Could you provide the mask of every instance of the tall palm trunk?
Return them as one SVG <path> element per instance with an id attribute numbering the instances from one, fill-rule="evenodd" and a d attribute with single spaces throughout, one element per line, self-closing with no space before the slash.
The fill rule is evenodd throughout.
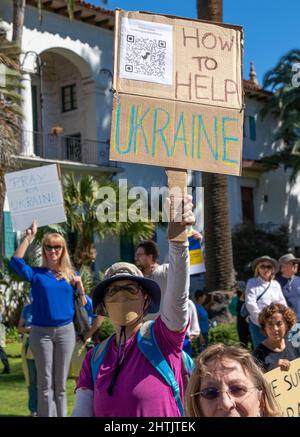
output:
<path id="1" fill-rule="evenodd" d="M 3 221 L 3 212 L 6 189 L 4 176 L 6 172 L 10 167 L 12 161 L 9 155 L 9 148 L 6 149 L 5 158 L 2 155 L 0 158 L 0 186 L 1 190 L 0 195 L 0 242 L 1 240 L 0 254 L 4 254 L 4 238 L 1 237 L 4 236 Z M 12 40 L 21 50 L 22 42 L 23 29 L 25 10 L 26 0 L 13 0 L 13 33 Z M 20 58 L 13 60 L 20 66 Z M 21 135 L 18 135 L 19 140 L 21 141 Z M 18 119 L 18 123 L 20 127 L 20 119 Z M 13 154 L 13 151 L 10 152 Z M 3 135 L 3 133 L 0 134 Z"/>
<path id="2" fill-rule="evenodd" d="M 205 242 L 206 264 L 206 287 L 208 291 L 225 290 L 229 290 L 234 281 L 234 274 L 230 222 L 229 217 L 227 175 L 202 172 L 202 177 L 204 192 L 204 224 Z M 222 0 L 197 0 L 197 6 L 198 18 L 212 21 L 223 22 L 223 11 Z"/>
<path id="3" fill-rule="evenodd" d="M 25 12 L 26 0 L 14 0 L 13 3 L 13 31 L 12 40 L 21 48 L 22 43 L 23 29 Z"/>
<path id="4" fill-rule="evenodd" d="M 197 0 L 197 14 L 199 19 L 204 19 L 202 20 L 221 22 L 223 21 L 223 0 Z"/>

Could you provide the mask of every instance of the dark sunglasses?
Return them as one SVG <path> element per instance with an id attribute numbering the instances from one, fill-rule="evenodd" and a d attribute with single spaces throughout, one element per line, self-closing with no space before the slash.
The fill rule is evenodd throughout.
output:
<path id="1" fill-rule="evenodd" d="M 241 398 L 247 394 L 249 392 L 254 389 L 256 389 L 256 387 L 247 387 L 242 385 L 236 384 L 231 384 L 228 388 L 227 390 L 222 390 L 216 387 L 208 387 L 198 392 L 190 395 L 193 396 L 199 395 L 205 399 L 209 400 L 213 400 L 217 399 L 220 395 L 221 393 L 225 393 L 229 394 L 230 397 L 237 398 Z"/>
<path id="2" fill-rule="evenodd" d="M 262 264 L 258 266 L 260 267 L 258 268 L 268 269 L 269 270 L 273 269 L 273 266 L 271 265 Z"/>
<path id="3" fill-rule="evenodd" d="M 121 291 L 126 291 L 130 293 L 130 294 L 137 295 L 142 288 L 139 284 L 127 284 L 129 285 L 119 286 L 112 286 L 106 289 L 106 295 L 110 297 L 114 296 L 116 294 Z"/>
<path id="4" fill-rule="evenodd" d="M 49 252 L 53 250 L 57 251 L 62 250 L 63 247 L 59 245 L 45 245 L 44 247 L 46 251 L 50 251 Z"/>

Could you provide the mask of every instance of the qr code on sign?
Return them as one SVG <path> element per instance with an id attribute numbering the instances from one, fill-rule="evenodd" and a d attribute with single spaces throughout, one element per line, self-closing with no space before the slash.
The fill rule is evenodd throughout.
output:
<path id="1" fill-rule="evenodd" d="M 173 64 L 173 27 L 167 24 L 133 19 L 129 19 L 123 17 L 120 36 L 120 77 L 126 79 L 151 82 L 167 85 L 171 85 L 173 78 L 172 72 Z"/>
<path id="2" fill-rule="evenodd" d="M 166 41 L 139 37 L 132 35 L 127 35 L 125 51 L 125 71 L 135 73 L 141 75 L 151 76 L 160 79 L 164 79 L 166 72 L 166 61 L 167 45 Z"/>

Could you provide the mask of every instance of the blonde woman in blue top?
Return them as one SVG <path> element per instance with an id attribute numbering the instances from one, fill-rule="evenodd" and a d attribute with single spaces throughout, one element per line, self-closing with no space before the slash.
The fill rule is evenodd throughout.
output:
<path id="1" fill-rule="evenodd" d="M 77 288 L 83 305 L 87 304 L 81 279 L 72 267 L 65 240 L 60 234 L 54 233 L 46 234 L 42 242 L 42 267 L 32 267 L 27 265 L 23 258 L 29 246 L 34 239 L 37 232 L 37 226 L 35 220 L 31 227 L 26 230 L 26 236 L 16 250 L 10 262 L 10 268 L 23 279 L 30 282 L 33 300 L 32 307 L 32 323 L 29 341 L 30 347 L 33 353 L 37 370 L 38 392 L 38 416 L 45 417 L 63 417 L 67 415 L 66 389 L 66 383 L 71 359 L 75 344 L 75 332 L 73 322 L 74 315 L 73 288 Z"/>

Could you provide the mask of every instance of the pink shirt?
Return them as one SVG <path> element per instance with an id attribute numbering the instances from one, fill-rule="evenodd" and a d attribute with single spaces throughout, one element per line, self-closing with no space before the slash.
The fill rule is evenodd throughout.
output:
<path id="1" fill-rule="evenodd" d="M 77 388 L 87 388 L 95 391 L 93 404 L 94 416 L 101 417 L 179 417 L 180 415 L 176 402 L 171 389 L 166 383 L 163 378 L 139 350 L 136 341 L 136 334 L 125 343 L 125 356 L 122 367 L 114 387 L 113 395 L 109 396 L 107 391 L 117 359 L 117 348 L 114 340 L 110 345 L 97 377 L 94 388 L 92 379 L 90 362 L 92 351 L 88 353 L 83 363 L 78 382 Z M 158 345 L 173 371 L 180 388 L 181 397 L 183 400 L 183 386 L 181 374 L 181 354 L 185 332 L 171 332 L 159 317 L 154 323 L 154 332 Z"/>

